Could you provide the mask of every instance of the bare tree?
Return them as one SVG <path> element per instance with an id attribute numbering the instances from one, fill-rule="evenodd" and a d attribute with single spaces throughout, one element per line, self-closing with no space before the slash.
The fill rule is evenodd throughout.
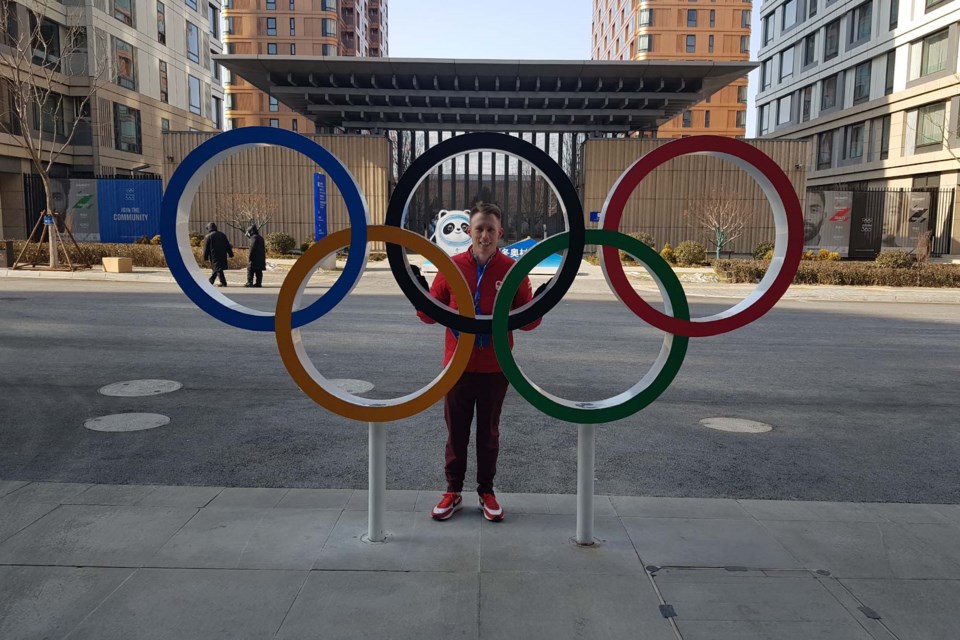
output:
<path id="1" fill-rule="evenodd" d="M 265 228 L 278 208 L 275 201 L 262 194 L 229 194 L 223 201 L 223 206 L 218 212 L 219 217 L 228 220 L 227 225 L 245 234 L 250 226 L 255 225 L 260 230 Z"/>
<path id="2" fill-rule="evenodd" d="M 52 217 L 56 223 L 61 223 L 63 212 L 53 210 L 50 172 L 53 165 L 73 141 L 78 130 L 84 125 L 89 126 L 89 104 L 109 67 L 104 61 L 88 69 L 94 61 L 89 57 L 86 28 L 80 25 L 83 9 L 66 7 L 68 26 L 60 25 L 47 17 L 49 8 L 55 6 L 48 0 L 39 0 L 17 15 L 17 4 L 9 0 L 0 0 L 0 94 L 6 98 L 0 106 L 0 133 L 10 134 L 15 143 L 25 150 L 44 187 L 45 205 L 43 215 Z M 56 267 L 58 263 L 56 242 L 54 233 L 55 223 L 50 230 L 50 267 Z M 84 76 L 82 86 L 70 77 Z M 27 16 L 26 25 L 20 18 Z"/>
<path id="3" fill-rule="evenodd" d="M 715 248 L 715 256 L 719 260 L 721 251 L 745 232 L 747 225 L 748 211 L 743 202 L 736 194 L 716 188 L 709 196 L 695 200 L 687 209 L 684 214 L 693 226 L 705 230 L 708 242 Z"/>

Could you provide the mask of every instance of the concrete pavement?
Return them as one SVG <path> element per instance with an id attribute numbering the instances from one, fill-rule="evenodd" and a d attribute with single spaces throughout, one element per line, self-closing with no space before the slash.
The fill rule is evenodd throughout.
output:
<path id="1" fill-rule="evenodd" d="M 385 544 L 366 544 L 366 492 L 347 490 L 97 485 L 0 480 L 0 637 L 7 639 L 48 638 L 175 638 L 179 640 L 229 638 L 510 638 L 777 639 L 798 638 L 940 640 L 955 637 L 960 622 L 960 505 L 919 505 L 597 496 L 595 549 L 575 547 L 575 495 L 500 494 L 508 519 L 496 524 L 483 521 L 470 494 L 465 494 L 466 509 L 442 524 L 428 517 L 438 492 L 388 491 Z"/>

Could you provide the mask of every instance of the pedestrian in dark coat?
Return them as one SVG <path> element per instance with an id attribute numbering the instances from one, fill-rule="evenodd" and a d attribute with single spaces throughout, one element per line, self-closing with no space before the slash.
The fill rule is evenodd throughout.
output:
<path id="1" fill-rule="evenodd" d="M 228 267 L 228 257 L 233 258 L 233 249 L 226 235 L 218 230 L 216 224 L 210 222 L 207 226 L 208 233 L 205 237 L 203 245 L 203 260 L 211 262 L 212 273 L 209 279 L 211 285 L 219 277 L 219 286 L 223 287 L 227 285 L 224 272 Z"/>
<path id="2" fill-rule="evenodd" d="M 260 234 L 256 225 L 251 225 L 247 231 L 249 251 L 249 259 L 247 269 L 247 280 L 246 287 L 262 287 L 262 282 L 263 272 L 266 267 L 266 257 L 265 242 L 263 238 Z"/>

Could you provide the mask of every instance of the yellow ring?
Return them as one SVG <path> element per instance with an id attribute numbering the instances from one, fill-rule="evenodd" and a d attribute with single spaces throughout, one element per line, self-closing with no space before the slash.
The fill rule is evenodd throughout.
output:
<path id="1" fill-rule="evenodd" d="M 386 422 L 413 416 L 430 407 L 446 394 L 460 378 L 470 359 L 475 339 L 473 334 L 461 333 L 452 360 L 431 383 L 412 394 L 391 400 L 371 399 L 359 397 L 339 389 L 325 386 L 325 379 L 310 361 L 302 342 L 300 330 L 292 327 L 293 307 L 298 306 L 309 276 L 321 260 L 338 249 L 349 244 L 351 229 L 344 229 L 326 237 L 312 246 L 298 259 L 285 279 L 278 296 L 275 317 L 275 332 L 281 359 L 294 381 L 306 394 L 323 407 L 344 417 L 365 422 Z M 418 252 L 432 262 L 446 278 L 458 303 L 459 311 L 471 319 L 475 317 L 470 290 L 459 269 L 445 252 L 424 237 L 399 227 L 372 224 L 368 229 L 368 240 L 396 244 Z"/>

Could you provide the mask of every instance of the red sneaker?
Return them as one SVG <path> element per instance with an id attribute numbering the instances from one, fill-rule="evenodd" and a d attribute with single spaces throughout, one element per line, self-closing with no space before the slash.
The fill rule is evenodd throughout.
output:
<path id="1" fill-rule="evenodd" d="M 502 521 L 504 517 L 504 513 L 493 493 L 484 493 L 479 495 L 479 508 L 482 510 L 484 518 L 489 521 L 496 522 Z"/>
<path id="2" fill-rule="evenodd" d="M 453 516 L 455 512 L 462 508 L 462 499 L 460 493 L 447 492 L 442 495 L 441 501 L 432 509 L 432 517 L 437 520 L 446 520 Z"/>

